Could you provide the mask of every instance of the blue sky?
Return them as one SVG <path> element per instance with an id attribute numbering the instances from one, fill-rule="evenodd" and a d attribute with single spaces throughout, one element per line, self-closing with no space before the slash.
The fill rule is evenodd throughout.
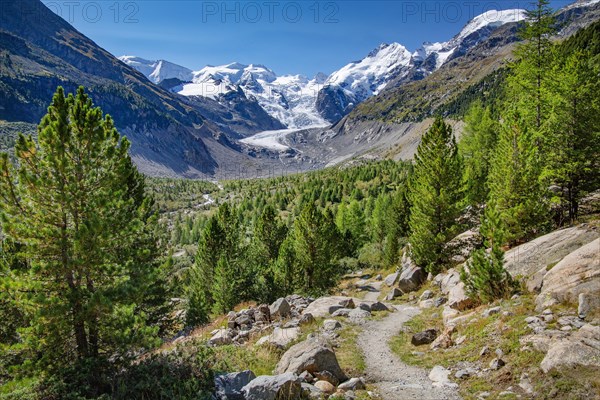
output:
<path id="1" fill-rule="evenodd" d="M 164 59 L 196 70 L 208 64 L 216 65 L 234 62 L 264 64 L 279 74 L 301 74 L 312 76 L 318 72 L 330 73 L 351 61 L 361 59 L 381 43 L 400 42 L 412 51 L 424 41 L 444 41 L 450 39 L 474 16 L 493 9 L 527 8 L 532 0 L 488 0 L 360 1 L 297 1 L 275 0 L 241 1 L 213 1 L 109 0 L 99 1 L 43 0 L 46 5 L 71 23 L 84 34 L 115 55 L 136 55 L 150 59 Z M 550 3 L 556 8 L 569 4 L 571 0 L 554 0 Z"/>

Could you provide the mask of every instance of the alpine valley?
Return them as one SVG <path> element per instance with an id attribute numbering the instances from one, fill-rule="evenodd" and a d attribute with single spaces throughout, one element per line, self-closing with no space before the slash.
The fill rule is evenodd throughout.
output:
<path id="1" fill-rule="evenodd" d="M 129 55 L 116 58 L 83 35 L 37 0 L 4 1 L 0 21 L 0 111 L 2 146 L 10 148 L 16 131 L 35 132 L 35 125 L 45 112 L 56 86 L 61 85 L 69 92 L 84 83 L 98 106 L 115 117 L 116 127 L 132 141 L 131 156 L 145 174 L 160 176 L 209 177 L 261 176 L 313 169 L 360 157 L 411 158 L 422 135 L 429 126 L 431 116 L 436 113 L 453 118 L 459 132 L 461 126 L 460 117 L 470 102 L 483 96 L 502 79 L 511 52 L 518 39 L 517 31 L 525 10 L 489 11 L 474 18 L 450 40 L 440 43 L 425 42 L 420 48 L 411 50 L 399 43 L 380 44 L 361 60 L 348 63 L 328 76 L 279 75 L 264 65 L 232 63 L 219 66 L 206 65 L 196 71 L 164 60 L 149 60 Z M 600 18 L 600 6 L 597 0 L 575 2 L 557 12 L 560 29 L 557 39 L 564 38 Z"/>

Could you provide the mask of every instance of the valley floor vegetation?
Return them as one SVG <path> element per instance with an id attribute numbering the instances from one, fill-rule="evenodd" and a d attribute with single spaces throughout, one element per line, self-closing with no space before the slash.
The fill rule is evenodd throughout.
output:
<path id="1" fill-rule="evenodd" d="M 0 399 L 199 398 L 211 396 L 214 374 L 228 369 L 227 361 L 201 342 L 169 353 L 142 356 L 179 333 L 205 323 L 245 301 L 264 303 L 292 293 L 317 296 L 330 292 L 344 273 L 363 268 L 394 268 L 406 250 L 417 265 L 434 274 L 453 265 L 449 240 L 468 229 L 479 228 L 483 239 L 461 275 L 472 297 L 483 303 L 510 296 L 518 287 L 502 267 L 504 249 L 579 220 L 579 199 L 600 187 L 600 23 L 594 24 L 560 44 L 549 41 L 554 25 L 547 1 L 540 0 L 523 32 L 524 37 L 493 107 L 472 101 L 464 133 L 458 144 L 450 126 L 439 116 L 424 136 L 413 162 L 355 160 L 346 166 L 271 179 L 215 183 L 142 177 L 128 156 L 129 142 L 118 134 L 110 117 L 94 106 L 82 87 L 69 96 L 59 87 L 37 131 L 37 140 L 23 135 L 17 137 L 13 155 L 3 154 L 0 163 L 0 207 L 2 218 L 0 270 Z"/>

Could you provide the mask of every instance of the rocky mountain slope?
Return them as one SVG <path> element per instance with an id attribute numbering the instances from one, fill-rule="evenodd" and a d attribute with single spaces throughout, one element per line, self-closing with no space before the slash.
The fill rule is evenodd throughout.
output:
<path id="1" fill-rule="evenodd" d="M 223 104 L 208 98 L 189 98 L 177 95 L 153 84 L 139 72 L 123 63 L 83 35 L 37 0 L 9 0 L 3 2 L 3 11 L 0 15 L 0 118 L 3 122 L 3 132 L 9 131 L 12 123 L 19 130 L 17 122 L 37 123 L 44 114 L 57 86 L 62 85 L 68 92 L 73 92 L 80 84 L 85 86 L 98 106 L 113 116 L 118 129 L 132 141 L 132 157 L 144 172 L 157 175 L 202 176 L 218 174 L 226 162 L 255 163 L 255 159 L 244 153 L 233 140 L 248 134 L 281 127 L 279 123 L 268 115 L 257 103 L 242 96 Z M 168 64 L 161 63 L 163 69 Z"/>

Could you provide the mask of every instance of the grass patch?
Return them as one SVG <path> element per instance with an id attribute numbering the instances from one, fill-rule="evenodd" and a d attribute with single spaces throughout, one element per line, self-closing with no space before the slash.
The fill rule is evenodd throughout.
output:
<path id="1" fill-rule="evenodd" d="M 341 368 L 347 375 L 355 377 L 363 375 L 366 368 L 366 366 L 362 352 L 357 344 L 357 339 L 360 332 L 358 328 L 344 323 L 344 327 L 337 332 L 339 333 L 338 342 L 339 346 L 335 350 L 337 358 Z"/>
<path id="2" fill-rule="evenodd" d="M 226 346 L 220 346 L 215 348 L 217 358 L 225 363 L 230 371 L 240 371 L 249 369 L 253 371 L 257 376 L 262 375 L 271 375 L 273 372 L 283 352 L 272 346 L 267 345 L 261 346 L 253 346 L 255 345 L 243 346 L 228 345 Z"/>

